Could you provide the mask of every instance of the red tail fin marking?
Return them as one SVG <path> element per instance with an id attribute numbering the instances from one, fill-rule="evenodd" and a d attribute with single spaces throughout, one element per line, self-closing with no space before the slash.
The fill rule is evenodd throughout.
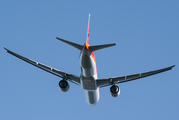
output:
<path id="1" fill-rule="evenodd" d="M 90 24 L 90 13 L 89 15 L 88 26 L 87 37 L 87 41 L 85 42 L 89 43 L 89 36 Z"/>

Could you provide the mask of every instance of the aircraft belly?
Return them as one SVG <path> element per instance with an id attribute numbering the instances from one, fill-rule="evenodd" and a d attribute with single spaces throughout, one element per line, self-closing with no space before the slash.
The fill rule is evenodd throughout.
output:
<path id="1" fill-rule="evenodd" d="M 88 80 L 83 80 L 81 81 L 83 89 L 88 90 L 96 90 L 97 86 L 96 81 Z"/>
<path id="2" fill-rule="evenodd" d="M 82 68 L 82 74 L 80 80 L 81 80 L 81 84 L 83 88 L 83 89 L 88 90 L 96 90 L 97 88 L 97 86 L 96 82 L 97 76 L 93 63 L 92 64 L 92 68 L 88 69 L 86 69 Z"/>
<path id="3" fill-rule="evenodd" d="M 94 73 L 92 68 L 88 69 L 86 69 L 82 68 L 83 77 L 84 76 L 88 78 L 92 76 L 93 76 Z"/>
<path id="4" fill-rule="evenodd" d="M 85 90 L 85 96 L 87 103 L 92 104 L 96 104 L 99 100 L 100 96 L 99 92 L 99 88 L 95 89 L 97 90 L 88 91 L 90 90 Z"/>

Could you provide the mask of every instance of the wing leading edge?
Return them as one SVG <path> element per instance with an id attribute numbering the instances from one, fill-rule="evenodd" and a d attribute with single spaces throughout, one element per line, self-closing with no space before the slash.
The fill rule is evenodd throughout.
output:
<path id="1" fill-rule="evenodd" d="M 170 70 L 174 67 L 176 66 L 174 65 L 166 68 L 165 68 L 157 70 L 147 72 L 136 74 L 129 75 L 117 77 L 107 78 L 99 79 L 95 80 L 97 81 L 97 85 L 98 87 L 102 87 L 115 84 L 126 82 L 138 79 L 145 77 L 147 77 L 153 75 Z M 45 65 L 40 63 L 27 58 L 20 55 L 11 51 L 6 48 L 4 48 L 7 52 L 16 57 L 26 62 L 48 72 L 62 78 L 74 83 L 78 85 L 80 85 L 80 77 L 64 72 L 51 67 Z"/>
<path id="2" fill-rule="evenodd" d="M 129 75 L 118 77 L 107 78 L 101 79 L 97 79 L 97 85 L 98 87 L 102 87 L 115 84 L 122 83 L 138 79 L 145 77 L 146 77 L 157 74 L 163 72 L 170 70 L 174 67 L 176 66 L 174 65 L 166 68 L 165 68 L 157 70 L 147 72 L 136 74 Z"/>
<path id="3" fill-rule="evenodd" d="M 9 50 L 4 47 L 5 50 L 12 55 L 26 62 L 30 63 L 30 64 L 35 66 L 50 73 L 62 78 L 74 83 L 80 85 L 80 78 L 74 75 L 67 73 L 61 71 L 51 67 L 45 65 L 40 63 L 24 57 L 20 55 L 17 55 L 19 54 L 13 52 Z"/>

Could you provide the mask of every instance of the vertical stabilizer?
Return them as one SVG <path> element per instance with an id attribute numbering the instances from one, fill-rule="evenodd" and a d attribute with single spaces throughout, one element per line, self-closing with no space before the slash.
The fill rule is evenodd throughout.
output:
<path id="1" fill-rule="evenodd" d="M 86 41 L 89 45 L 89 36 L 90 24 L 90 16 L 92 15 L 89 14 L 88 26 L 87 35 L 87 41 Z"/>

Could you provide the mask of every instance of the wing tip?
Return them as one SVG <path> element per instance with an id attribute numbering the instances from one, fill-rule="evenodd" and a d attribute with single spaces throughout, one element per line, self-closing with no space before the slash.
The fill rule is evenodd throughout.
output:
<path id="1" fill-rule="evenodd" d="M 8 49 L 4 47 L 3 47 L 7 52 L 8 50 Z"/>
<path id="2" fill-rule="evenodd" d="M 56 39 L 60 40 L 59 39 L 61 38 L 56 37 Z"/>
<path id="3" fill-rule="evenodd" d="M 171 69 L 176 66 L 177 65 L 173 65 L 172 67 L 171 65 Z"/>

